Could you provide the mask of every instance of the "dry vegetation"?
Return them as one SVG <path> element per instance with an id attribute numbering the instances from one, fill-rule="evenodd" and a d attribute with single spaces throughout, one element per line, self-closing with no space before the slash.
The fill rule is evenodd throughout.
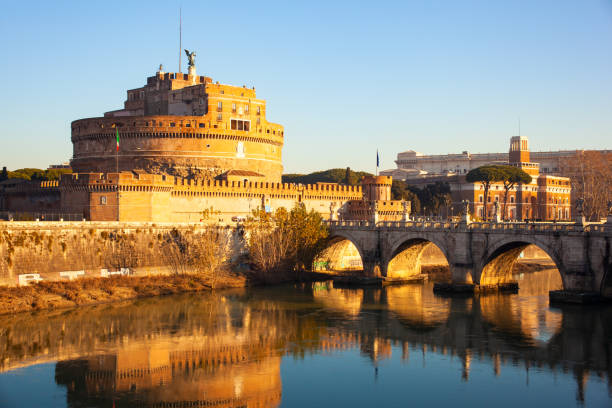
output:
<path id="1" fill-rule="evenodd" d="M 45 281 L 25 287 L 0 287 L 0 313 L 62 307 L 124 299 L 227 287 L 245 286 L 247 280 L 230 272 L 229 262 L 234 250 L 231 230 L 214 227 L 197 229 L 156 231 L 152 229 L 127 232 L 115 231 L 75 230 L 45 234 L 36 231 L 11 233 L 5 230 L 0 233 L 0 272 L 5 279 L 24 273 L 47 273 L 68 270 L 89 270 L 129 268 L 153 266 L 168 266 L 173 274 L 169 276 L 94 278 L 80 279 L 73 281 Z"/>
<path id="2" fill-rule="evenodd" d="M 562 174 L 571 178 L 572 192 L 573 199 L 584 198 L 583 209 L 584 215 L 588 221 L 598 221 L 608 215 L 608 203 L 612 198 L 612 153 L 604 153 L 596 151 L 577 151 L 575 156 L 562 162 Z"/>
<path id="3" fill-rule="evenodd" d="M 312 269 L 312 264 L 317 254 L 325 248 L 328 236 L 328 230 L 320 215 L 313 210 L 307 211 L 303 205 L 297 205 L 290 212 L 280 207 L 273 215 L 262 211 L 255 211 L 245 224 L 246 240 L 249 257 L 255 272 L 255 278 L 265 283 L 273 283 L 298 278 L 301 271 Z"/>
<path id="4" fill-rule="evenodd" d="M 196 234 L 185 234 L 173 229 L 166 237 L 161 247 L 162 257 L 164 264 L 169 266 L 175 274 L 185 274 L 192 273 L 206 278 L 210 283 L 212 288 L 216 287 L 221 280 L 229 276 L 229 259 L 232 254 L 231 239 L 231 231 L 221 228 L 209 227 Z"/>
<path id="5" fill-rule="evenodd" d="M 49 282 L 42 282 L 28 286 L 18 287 L 0 287 L 0 314 L 37 310 L 70 307 L 87 304 L 107 302 L 128 299 L 191 292 L 206 291 L 211 289 L 212 285 L 209 279 L 199 275 L 189 274 L 182 275 L 139 277 L 90 278 L 71 281 Z M 245 279 L 237 276 L 228 276 L 219 287 L 235 287 L 244 286 Z"/>

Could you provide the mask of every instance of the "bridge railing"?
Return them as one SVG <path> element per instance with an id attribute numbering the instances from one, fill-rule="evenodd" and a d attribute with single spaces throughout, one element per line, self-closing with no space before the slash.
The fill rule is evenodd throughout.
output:
<path id="1" fill-rule="evenodd" d="M 445 221 L 410 220 L 408 221 L 379 221 L 377 224 L 371 221 L 355 220 L 343 220 L 339 221 L 326 221 L 330 227 L 343 228 L 363 228 L 372 229 L 376 228 L 393 229 L 445 230 L 466 229 L 480 231 L 509 231 L 526 232 L 604 232 L 610 230 L 610 225 L 602 223 L 594 223 L 582 225 L 574 223 L 542 222 L 535 223 L 519 222 L 514 222 L 510 223 L 506 222 L 474 222 L 467 224 L 459 222 Z"/>

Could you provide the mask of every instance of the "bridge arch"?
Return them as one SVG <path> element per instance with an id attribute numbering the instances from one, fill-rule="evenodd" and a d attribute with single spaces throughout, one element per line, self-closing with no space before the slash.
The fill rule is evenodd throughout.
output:
<path id="1" fill-rule="evenodd" d="M 363 270 L 363 262 L 364 258 L 362 250 L 358 244 L 356 239 L 349 234 L 339 231 L 333 233 L 328 239 L 327 245 L 325 249 L 319 253 L 315 259 L 314 270 L 337 271 Z"/>
<path id="2" fill-rule="evenodd" d="M 415 277 L 421 274 L 422 256 L 429 247 L 434 246 L 438 248 L 442 253 L 448 264 L 450 265 L 448 251 L 445 242 L 441 241 L 437 236 L 424 236 L 417 234 L 410 234 L 402 236 L 392 245 L 383 267 L 382 272 L 384 277 L 401 279 Z"/>
<path id="3" fill-rule="evenodd" d="M 490 242 L 480 262 L 480 268 L 477 268 L 478 275 L 474 277 L 474 282 L 483 285 L 493 285 L 512 281 L 512 270 L 520 255 L 529 245 L 534 245 L 547 254 L 554 263 L 560 275 L 563 288 L 566 288 L 566 276 L 564 267 L 561 256 L 556 248 L 541 241 L 534 237 L 524 236 L 509 236 L 501 239 L 495 243 Z"/>

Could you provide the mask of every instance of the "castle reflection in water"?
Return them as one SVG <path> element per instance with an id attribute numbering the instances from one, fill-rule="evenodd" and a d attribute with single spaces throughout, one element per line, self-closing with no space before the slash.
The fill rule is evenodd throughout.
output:
<path id="1" fill-rule="evenodd" d="M 592 374 L 606 379 L 611 393 L 612 355 L 611 332 L 612 311 L 610 307 L 550 309 L 546 297 L 507 295 L 494 295 L 464 298 L 434 296 L 430 285 L 409 285 L 376 289 L 336 289 L 331 282 L 319 282 L 295 287 L 244 289 L 211 294 L 158 298 L 72 310 L 0 318 L 1 371 L 56 361 L 55 382 L 66 387 L 69 406 L 224 407 L 266 407 L 279 405 L 282 397 L 281 362 L 283 356 L 301 356 L 356 348 L 376 366 L 382 359 L 391 358 L 393 349 L 401 350 L 401 359 L 409 360 L 411 351 L 459 356 L 463 364 L 462 379 L 469 382 L 472 360 L 489 361 L 495 376 L 503 375 L 504 365 L 523 365 L 527 371 L 533 367 L 555 371 L 571 372 L 576 381 L 576 398 L 584 399 L 586 381 Z M 523 283 L 526 292 L 530 292 L 529 282 L 537 286 L 548 278 L 541 272 L 540 277 Z"/>

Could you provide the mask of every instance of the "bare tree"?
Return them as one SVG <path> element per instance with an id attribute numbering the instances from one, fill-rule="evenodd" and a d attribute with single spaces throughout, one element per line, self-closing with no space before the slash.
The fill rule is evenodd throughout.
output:
<path id="1" fill-rule="evenodd" d="M 290 212 L 283 208 L 279 208 L 274 214 L 269 214 L 262 211 L 255 211 L 252 217 L 247 220 L 245 227 L 248 236 L 247 243 L 250 258 L 263 280 L 268 281 L 281 280 L 301 270 L 311 269 L 314 259 L 325 246 L 328 232 L 319 214 L 313 211 L 307 211 L 303 205 L 297 205 Z"/>
<path id="2" fill-rule="evenodd" d="M 607 212 L 607 202 L 612 199 L 612 153 L 605 153 L 594 151 L 577 151 L 574 156 L 565 160 L 561 165 L 562 174 L 571 178 L 572 194 L 575 203 L 576 199 L 583 198 L 583 213 L 587 220 L 596 221 L 606 216 Z"/>
<path id="3" fill-rule="evenodd" d="M 224 271 L 223 267 L 227 262 L 230 251 L 230 238 L 228 229 L 213 226 L 209 226 L 201 233 L 196 235 L 189 249 L 191 265 L 196 272 L 209 279 L 211 283 L 211 287 L 215 288 L 217 282 Z"/>

